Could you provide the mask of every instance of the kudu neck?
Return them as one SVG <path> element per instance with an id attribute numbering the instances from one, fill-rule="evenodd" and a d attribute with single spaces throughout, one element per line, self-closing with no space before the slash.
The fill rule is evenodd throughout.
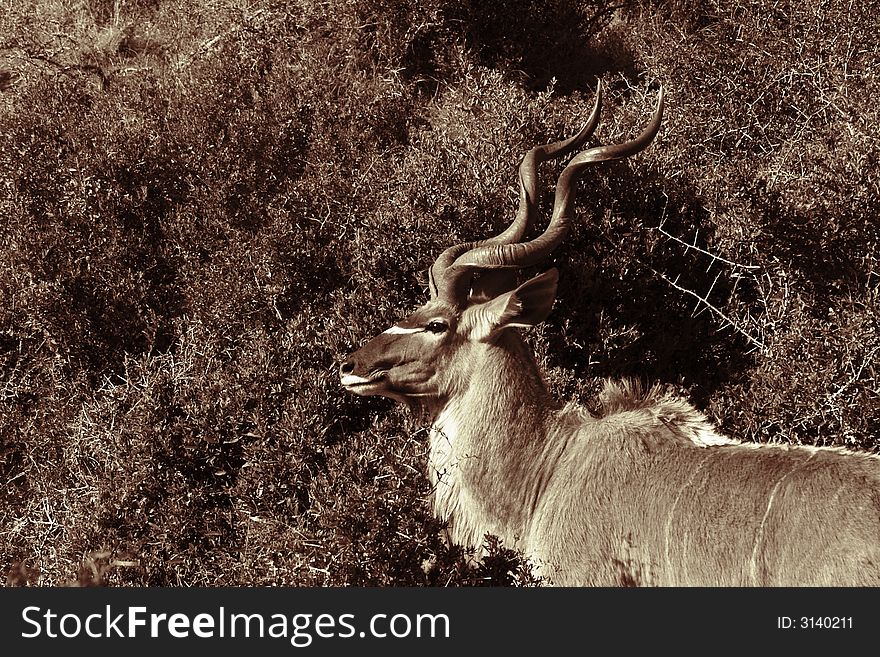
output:
<path id="1" fill-rule="evenodd" d="M 485 345 L 472 359 L 455 392 L 436 408 L 432 418 L 429 473 L 435 486 L 435 511 L 440 518 L 448 520 L 451 536 L 456 543 L 479 547 L 486 531 L 499 536 L 507 546 L 513 547 L 526 532 L 531 512 L 541 486 L 540 463 L 547 458 L 549 418 L 555 407 L 530 351 L 515 332 L 509 331 L 497 343 Z"/>
<path id="2" fill-rule="evenodd" d="M 469 359 L 464 370 L 451 387 L 451 393 L 433 405 L 431 415 L 433 420 L 453 412 L 459 413 L 467 410 L 469 417 L 476 418 L 481 433 L 497 429 L 503 433 L 513 433 L 514 421 L 525 422 L 525 428 L 534 430 L 536 422 L 540 424 L 556 404 L 550 395 L 532 352 L 515 330 L 508 329 L 494 342 L 486 344 Z"/>

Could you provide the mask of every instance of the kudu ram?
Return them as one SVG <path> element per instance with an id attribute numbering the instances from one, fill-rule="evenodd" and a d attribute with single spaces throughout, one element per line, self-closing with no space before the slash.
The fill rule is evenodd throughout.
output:
<path id="1" fill-rule="evenodd" d="M 497 237 L 450 247 L 439 256 L 429 271 L 430 300 L 408 317 L 365 344 L 340 366 L 341 382 L 347 390 L 362 395 L 383 395 L 426 411 L 430 418 L 429 465 L 435 515 L 448 522 L 449 537 L 461 545 L 479 547 L 486 533 L 495 534 L 507 546 L 521 549 L 549 583 L 564 585 L 880 585 L 880 457 L 833 448 L 744 444 L 719 435 L 705 417 L 684 400 L 630 383 L 607 383 L 600 399 L 604 411 L 600 418 L 573 404 L 559 405 L 551 398 L 535 360 L 515 327 L 530 327 L 547 318 L 555 297 L 558 273 L 554 268 L 517 285 L 515 271 L 541 262 L 565 237 L 572 215 L 574 182 L 587 165 L 634 155 L 648 146 L 659 130 L 663 109 L 662 90 L 650 125 L 631 142 L 587 149 L 574 156 L 558 178 L 552 217 L 544 233 L 532 240 L 521 242 L 536 213 L 538 164 L 580 149 L 597 126 L 601 104 L 601 87 L 587 125 L 575 137 L 529 150 L 520 166 L 520 204 L 513 223 Z"/>

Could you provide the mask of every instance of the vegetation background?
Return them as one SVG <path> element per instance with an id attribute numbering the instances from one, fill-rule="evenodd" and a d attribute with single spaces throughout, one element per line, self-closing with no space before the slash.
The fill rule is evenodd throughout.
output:
<path id="1" fill-rule="evenodd" d="M 426 501 L 425 430 L 388 400 L 354 398 L 340 390 L 336 368 L 342 356 L 424 300 L 426 267 L 447 244 L 499 232 L 513 216 L 518 158 L 531 146 L 573 133 L 588 114 L 599 79 L 608 92 L 598 143 L 625 140 L 645 125 L 661 83 L 667 91 L 666 121 L 654 146 L 636 158 L 589 172 L 578 191 L 578 226 L 554 257 L 563 274 L 555 313 L 530 336 L 555 394 L 590 405 L 600 377 L 634 375 L 676 386 L 730 434 L 744 440 L 830 445 L 876 451 L 880 445 L 878 217 L 880 213 L 880 62 L 876 3 L 844 0 L 336 0 L 0 0 L 0 561 L 8 584 L 249 585 L 430 585 L 534 583 L 513 553 L 495 542 L 481 567 L 442 542 Z M 559 168 L 546 165 L 545 206 Z"/>

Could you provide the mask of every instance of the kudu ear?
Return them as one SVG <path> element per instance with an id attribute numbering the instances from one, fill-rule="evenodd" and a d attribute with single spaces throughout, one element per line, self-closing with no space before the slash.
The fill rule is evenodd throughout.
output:
<path id="1" fill-rule="evenodd" d="M 549 314 L 555 299 L 558 279 L 558 269 L 552 268 L 546 272 L 530 279 L 515 289 L 505 293 L 473 309 L 475 313 L 474 326 L 470 337 L 484 341 L 501 330 L 512 327 L 527 327 L 536 325 L 545 319 Z"/>

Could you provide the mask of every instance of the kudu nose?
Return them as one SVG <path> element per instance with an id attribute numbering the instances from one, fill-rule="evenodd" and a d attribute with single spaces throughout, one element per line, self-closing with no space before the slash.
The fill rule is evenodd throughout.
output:
<path id="1" fill-rule="evenodd" d="M 355 368 L 355 363 L 353 360 L 349 360 L 344 362 L 340 365 L 340 376 L 344 376 L 352 374 Z"/>

